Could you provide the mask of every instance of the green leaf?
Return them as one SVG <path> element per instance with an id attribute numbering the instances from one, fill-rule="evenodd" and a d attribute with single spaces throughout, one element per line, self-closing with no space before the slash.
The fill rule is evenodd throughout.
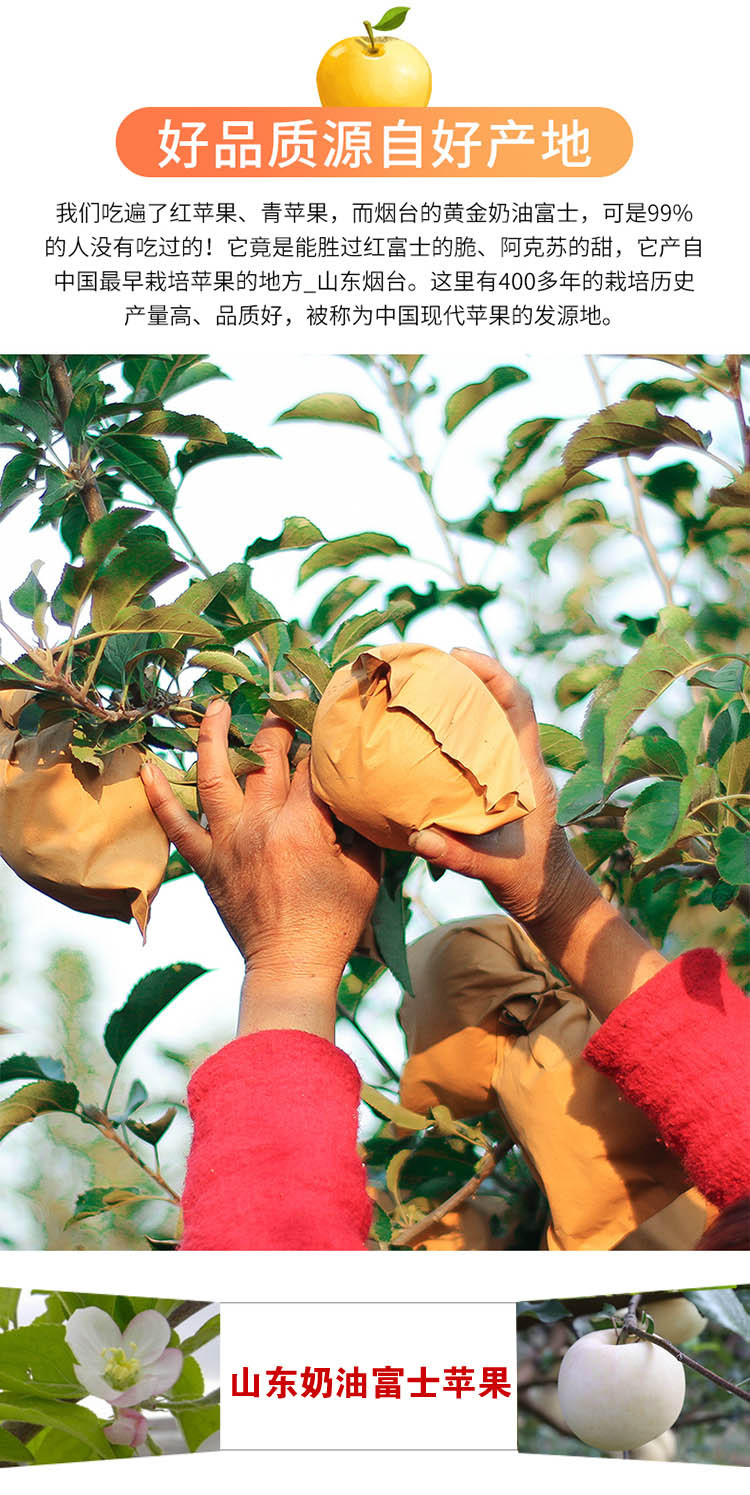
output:
<path id="1" fill-rule="evenodd" d="M 162 435 L 187 436 L 201 441 L 225 445 L 227 441 L 227 435 L 215 422 L 201 415 L 184 415 L 178 412 L 161 409 L 155 409 L 146 412 L 124 425 L 118 428 L 118 438 L 127 438 L 137 434 L 148 436 Z"/>
<path id="2" fill-rule="evenodd" d="M 681 819 L 681 783 L 675 780 L 665 780 L 645 788 L 629 808 L 625 818 L 625 834 L 637 847 L 641 856 L 645 859 L 655 856 L 672 844 Z"/>
<path id="3" fill-rule="evenodd" d="M 602 409 L 576 431 L 563 452 L 563 464 L 569 476 L 596 462 L 614 455 L 636 454 L 646 456 L 669 444 L 685 445 L 705 451 L 710 441 L 710 436 L 700 432 L 679 418 L 663 415 L 651 400 L 624 400 Z"/>
<path id="4" fill-rule="evenodd" d="M 550 1324 L 571 1318 L 571 1311 L 561 1301 L 553 1299 L 540 1302 L 519 1301 L 516 1305 L 517 1318 L 524 1317 L 531 1317 L 544 1324 Z"/>
<path id="5" fill-rule="evenodd" d="M 28 1446 L 35 1465 L 63 1464 L 89 1462 L 94 1462 L 97 1455 L 77 1439 L 62 1431 L 48 1427 L 40 1430 L 29 1442 Z M 131 1448 L 124 1446 L 112 1446 L 109 1458 L 135 1457 L 135 1451 Z"/>
<path id="6" fill-rule="evenodd" d="M 9 1396 L 1 1395 L 0 1400 L 0 1420 L 25 1422 L 42 1427 L 52 1427 L 75 1438 L 99 1458 L 106 1459 L 112 1457 L 112 1448 L 106 1439 L 98 1419 L 93 1412 L 83 1406 L 44 1398 L 18 1395 Z"/>
<path id="7" fill-rule="evenodd" d="M 349 608 L 353 603 L 359 600 L 377 585 L 377 581 L 354 576 L 342 578 L 322 599 L 314 611 L 310 626 L 313 632 L 320 635 L 325 634 Z"/>
<path id="8" fill-rule="evenodd" d="M 622 745 L 613 772 L 608 781 L 609 792 L 639 778 L 658 776 L 668 778 L 684 779 L 688 773 L 688 760 L 682 746 L 676 742 L 660 727 L 652 727 L 642 734 L 632 736 Z"/>
<path id="9" fill-rule="evenodd" d="M 750 1343 L 750 1316 L 743 1306 L 735 1292 L 730 1287 L 704 1290 L 688 1290 L 684 1294 L 707 1319 L 732 1333 L 738 1334 L 744 1341 Z"/>
<path id="10" fill-rule="evenodd" d="M 188 647 L 206 643 L 219 643 L 222 639 L 221 631 L 206 619 L 187 609 L 178 598 L 174 603 L 147 609 L 136 607 L 127 608 L 116 621 L 100 631 L 113 634 L 144 633 L 161 633 L 169 636 L 175 641 L 184 638 Z"/>
<path id="11" fill-rule="evenodd" d="M 16 1325 L 20 1289 L 12 1288 L 0 1288 L 0 1331 Z"/>
<path id="12" fill-rule="evenodd" d="M 33 1057 L 19 1053 L 0 1062 L 0 1082 L 21 1079 L 39 1079 L 65 1082 L 64 1068 L 59 1060 L 47 1056 Z"/>
<path id="13" fill-rule="evenodd" d="M 493 395 L 527 380 L 529 376 L 525 371 L 513 366 L 502 366 L 494 368 L 483 381 L 467 385 L 454 392 L 447 400 L 444 415 L 444 430 L 450 435 L 473 410 Z"/>
<path id="14" fill-rule="evenodd" d="M 29 476 L 39 461 L 39 454 L 34 450 L 19 453 L 10 459 L 4 468 L 0 480 L 0 512 L 7 512 L 10 507 L 34 485 L 29 480 Z"/>
<path id="15" fill-rule="evenodd" d="M 214 671 L 241 679 L 248 683 L 255 683 L 255 674 L 246 661 L 240 656 L 235 655 L 229 651 L 219 650 L 203 650 L 192 656 L 188 663 L 188 667 L 201 666 L 207 670 Z"/>
<path id="16" fill-rule="evenodd" d="M 41 1398 L 67 1398 L 78 1400 L 84 1394 L 75 1375 L 73 1356 L 66 1342 L 64 1328 L 60 1325 L 33 1324 L 4 1332 L 0 1337 L 0 1387 L 5 1391 L 33 1394 Z"/>
<path id="17" fill-rule="evenodd" d="M 104 1212 L 146 1202 L 161 1201 L 162 1196 L 137 1189 L 104 1186 L 86 1190 L 77 1197 L 74 1212 L 65 1223 L 65 1229 Z"/>
<path id="18" fill-rule="evenodd" d="M 125 1107 L 123 1111 L 111 1117 L 112 1121 L 119 1124 L 125 1121 L 146 1101 L 148 1097 L 146 1088 L 139 1079 L 135 1079 L 131 1085 Z"/>
<path id="19" fill-rule="evenodd" d="M 208 1320 L 193 1334 L 181 1342 L 180 1347 L 184 1355 L 191 1355 L 218 1336 L 220 1332 L 221 1322 L 220 1314 L 216 1314 Z"/>
<path id="20" fill-rule="evenodd" d="M 100 572 L 93 584 L 91 620 L 94 632 L 107 632 L 122 616 L 126 608 L 136 599 L 142 599 L 154 586 L 184 569 L 184 563 L 177 560 L 163 532 L 151 526 L 144 526 L 122 536 L 120 547 L 105 569 Z"/>
<path id="21" fill-rule="evenodd" d="M 302 516 L 293 516 L 286 519 L 281 533 L 274 539 L 258 539 L 246 548 L 244 555 L 245 562 L 282 550 L 308 548 L 325 540 L 325 536 L 316 525 Z"/>
<path id="22" fill-rule="evenodd" d="M 50 1112 L 74 1112 L 79 1100 L 78 1089 L 74 1084 L 45 1080 L 25 1085 L 0 1103 L 0 1141 L 16 1128 L 42 1114 Z"/>
<path id="23" fill-rule="evenodd" d="M 372 931 L 379 956 L 405 991 L 413 996 L 413 987 L 407 959 L 405 936 L 409 910 L 403 891 L 403 885 L 413 860 L 412 856 L 399 853 L 385 852 L 385 871 L 381 881 L 372 914 Z"/>
<path id="24" fill-rule="evenodd" d="M 157 1145 L 170 1127 L 176 1116 L 178 1109 L 174 1106 L 170 1106 L 161 1116 L 150 1122 L 130 1120 L 126 1122 L 126 1126 L 136 1137 L 150 1145 Z"/>
<path id="25" fill-rule="evenodd" d="M 309 735 L 311 734 L 317 708 L 315 704 L 308 698 L 269 694 L 267 698 L 270 709 L 285 721 Z"/>
<path id="26" fill-rule="evenodd" d="M 136 357 L 125 360 L 123 367 L 124 378 L 140 399 L 158 398 L 162 399 L 169 395 L 175 395 L 204 382 L 217 378 L 224 379 L 228 377 L 219 367 L 196 356 L 177 355 L 169 358 Z"/>
<path id="27" fill-rule="evenodd" d="M 559 418 L 539 417 L 519 424 L 508 434 L 506 451 L 492 477 L 493 486 L 497 492 L 506 484 L 513 475 L 523 467 L 530 458 L 543 444 L 549 434 L 559 423 Z M 564 472 L 560 469 L 563 490 L 566 479 Z"/>
<path id="28" fill-rule="evenodd" d="M 182 1429 L 189 1453 L 194 1453 L 210 1437 L 216 1434 L 220 1428 L 220 1406 L 218 1404 L 208 1406 L 186 1409 L 174 1413 Z"/>
<path id="29" fill-rule="evenodd" d="M 160 469 L 158 454 L 160 449 L 157 442 L 148 438 L 138 437 L 123 438 L 107 436 L 99 439 L 97 444 L 107 467 L 114 466 L 128 480 L 154 500 L 157 505 L 171 514 L 174 506 L 176 495 L 174 487 L 166 473 Z M 167 472 L 170 466 L 167 457 Z"/>
<path id="30" fill-rule="evenodd" d="M 666 505 L 679 515 L 688 516 L 692 514 L 692 497 L 700 481 L 698 471 L 692 463 L 683 461 L 659 469 L 648 474 L 643 481 L 644 492 L 651 498 Z"/>
<path id="31" fill-rule="evenodd" d="M 736 888 L 750 884 L 750 833 L 731 827 L 726 827 L 719 835 L 717 845 L 717 868 L 723 881 Z"/>
<path id="32" fill-rule="evenodd" d="M 729 483 L 721 487 L 711 489 L 708 496 L 710 502 L 721 506 L 746 508 L 750 506 L 750 469 L 746 469 L 736 478 Z"/>
<path id="33" fill-rule="evenodd" d="M 412 1111 L 367 1084 L 362 1084 L 361 1089 L 362 1100 L 374 1111 L 396 1125 L 403 1130 L 415 1132 L 424 1130 L 432 1124 L 429 1117 Z"/>
<path id="34" fill-rule="evenodd" d="M 371 1233 L 376 1241 L 387 1244 L 391 1241 L 393 1231 L 390 1218 L 377 1201 L 373 1201 L 373 1216 Z"/>
<path id="35" fill-rule="evenodd" d="M 386 1171 L 385 1180 L 386 1188 L 400 1205 L 401 1199 L 399 1191 L 399 1182 L 402 1169 L 412 1156 L 411 1148 L 404 1148 L 395 1153 L 389 1162 Z"/>
<path id="36" fill-rule="evenodd" d="M 47 603 L 47 595 L 33 569 L 28 574 L 24 582 L 11 593 L 10 598 L 11 604 L 20 615 L 33 619 L 38 609 Z"/>
<path id="37" fill-rule="evenodd" d="M 89 525 L 83 532 L 80 543 L 81 554 L 84 560 L 94 567 L 101 565 L 139 521 L 146 516 L 147 510 L 130 506 L 119 506 Z M 158 534 L 163 536 L 163 532 L 152 530 L 151 535 Z"/>
<path id="38" fill-rule="evenodd" d="M 364 532 L 326 543 L 313 552 L 302 564 L 299 573 L 300 584 L 322 570 L 334 567 L 346 568 L 364 557 L 378 555 L 409 554 L 409 549 L 398 542 L 391 536 L 375 532 Z"/>
<path id="39" fill-rule="evenodd" d="M 409 12 L 409 7 L 396 7 L 387 10 L 381 20 L 375 24 L 374 31 L 392 31 L 399 28 L 403 23 Z"/>
<path id="40" fill-rule="evenodd" d="M 191 963 L 176 963 L 164 968 L 153 971 L 139 981 L 132 989 L 124 1005 L 112 1014 L 105 1029 L 104 1041 L 108 1054 L 118 1066 L 131 1046 L 144 1030 L 172 1000 L 196 979 L 206 973 L 206 968 Z"/>
<path id="41" fill-rule="evenodd" d="M 27 1446 L 21 1440 L 4 1428 L 0 1427 L 0 1461 L 7 1464 L 22 1464 L 34 1462 L 34 1455 Z"/>
<path id="42" fill-rule="evenodd" d="M 206 462 L 228 457 L 257 455 L 277 458 L 279 454 L 267 447 L 259 448 L 251 441 L 233 432 L 226 432 L 224 443 L 191 440 L 175 456 L 176 465 L 183 476 L 196 467 Z"/>
<path id="43" fill-rule="evenodd" d="M 560 794 L 557 810 L 557 819 L 559 824 L 565 825 L 577 820 L 603 803 L 606 795 L 600 769 L 594 763 L 585 763 L 566 784 Z"/>
<path id="44" fill-rule="evenodd" d="M 356 648 L 376 629 L 389 622 L 408 616 L 412 610 L 411 604 L 402 602 L 393 605 L 384 611 L 377 610 L 347 620 L 337 632 L 332 642 L 331 662 L 334 667 Z"/>
<path id="45" fill-rule="evenodd" d="M 586 761 L 586 751 L 579 739 L 569 732 L 555 725 L 539 723 L 539 733 L 542 755 L 548 764 L 569 772 L 574 772 L 583 766 Z"/>
<path id="46" fill-rule="evenodd" d="M 331 679 L 333 672 L 326 662 L 311 648 L 303 648 L 289 651 L 284 657 L 296 672 L 311 683 L 318 692 L 322 695 Z"/>
<path id="47" fill-rule="evenodd" d="M 52 434 L 52 425 L 48 414 L 41 404 L 34 401 L 23 399 L 15 393 L 0 397 L 0 419 L 14 421 L 30 430 L 43 446 L 49 446 Z"/>
<path id="48" fill-rule="evenodd" d="M 640 715 L 679 677 L 688 674 L 695 658 L 694 650 L 684 637 L 685 630 L 691 625 L 690 615 L 684 609 L 664 608 L 660 615 L 660 625 L 623 669 L 615 690 L 609 699 L 604 731 L 603 754 L 603 770 L 606 776 L 610 773 L 619 750 L 630 728 Z"/>
<path id="49" fill-rule="evenodd" d="M 360 406 L 356 400 L 347 394 L 333 393 L 322 393 L 307 397 L 276 418 L 278 422 L 294 420 L 311 420 L 330 421 L 360 426 L 380 433 L 380 423 L 376 415 Z"/>
<path id="50" fill-rule="evenodd" d="M 593 660 L 578 665 L 561 676 L 555 688 L 555 701 L 563 709 L 583 699 L 611 676 L 611 668 L 606 662 Z"/>
<path id="51" fill-rule="evenodd" d="M 706 385 L 699 379 L 681 379 L 662 377 L 655 380 L 638 382 L 627 391 L 627 400 L 647 400 L 655 402 L 671 410 L 685 397 L 703 397 L 706 392 Z"/>

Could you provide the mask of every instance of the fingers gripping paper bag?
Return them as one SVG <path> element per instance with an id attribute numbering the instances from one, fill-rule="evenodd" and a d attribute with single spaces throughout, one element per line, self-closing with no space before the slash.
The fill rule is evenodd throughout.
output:
<path id="1" fill-rule="evenodd" d="M 128 922 L 133 917 L 145 935 L 151 904 L 164 878 L 169 843 L 149 807 L 139 776 L 142 754 L 134 746 L 124 746 L 104 756 L 102 771 L 74 760 L 70 752 L 72 722 L 59 722 L 26 739 L 16 729 L 17 717 L 32 695 L 17 691 L 0 692 L 0 856 L 25 882 L 71 908 Z"/>
<path id="2" fill-rule="evenodd" d="M 454 657 L 432 647 L 415 644 L 397 644 L 370 649 L 335 674 L 320 700 L 312 736 L 312 780 L 315 791 L 342 821 L 382 848 L 407 850 L 411 832 L 432 826 L 478 836 L 519 818 L 535 807 L 532 788 L 513 732 L 501 707 L 471 670 Z"/>

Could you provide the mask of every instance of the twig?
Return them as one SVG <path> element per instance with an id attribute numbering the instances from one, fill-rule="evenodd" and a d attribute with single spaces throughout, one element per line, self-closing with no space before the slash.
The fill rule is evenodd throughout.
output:
<path id="1" fill-rule="evenodd" d="M 633 469 L 627 456 L 623 455 L 619 459 L 631 497 L 635 524 L 635 532 L 645 551 L 668 604 L 672 606 L 674 601 L 672 583 L 664 570 L 648 530 L 643 505 L 643 491 L 641 483 Z M 604 409 L 609 404 L 609 394 L 594 357 L 586 354 L 586 362 Z"/>
<path id="2" fill-rule="evenodd" d="M 387 365 L 374 357 L 373 363 L 381 377 L 386 396 L 396 416 L 407 450 L 406 460 L 402 459 L 404 465 L 414 476 L 429 507 L 449 558 L 451 570 L 458 586 L 462 588 L 469 584 L 464 570 L 459 552 L 453 543 L 448 526 L 435 501 L 432 489 L 432 477 L 427 471 L 415 443 L 413 433 Z M 478 609 L 469 609 L 492 656 L 498 658 L 497 648 Z"/>
<path id="3" fill-rule="evenodd" d="M 109 1117 L 102 1113 L 102 1121 L 96 1120 L 88 1112 L 85 1119 L 98 1130 L 101 1134 L 117 1144 L 136 1165 L 163 1190 L 169 1195 L 172 1202 L 179 1205 L 181 1201 L 179 1196 L 164 1178 L 162 1174 L 149 1166 L 122 1137 L 118 1135 Z"/>
<path id="4" fill-rule="evenodd" d="M 742 396 L 741 373 L 742 364 L 740 355 L 727 355 L 727 366 L 729 370 L 732 383 L 732 399 L 736 410 L 742 445 L 745 469 L 750 468 L 750 428 L 745 415 Z"/>
<path id="5" fill-rule="evenodd" d="M 175 1328 L 197 1313 L 212 1305 L 207 1301 L 187 1300 L 177 1305 L 167 1316 L 170 1327 Z"/>
<path id="6" fill-rule="evenodd" d="M 496 1166 L 515 1144 L 513 1138 L 507 1138 L 495 1144 L 482 1161 L 475 1175 L 449 1197 L 416 1223 L 405 1228 L 395 1234 L 392 1239 L 392 1245 L 401 1247 L 409 1244 L 453 1210 L 462 1208 L 476 1193 L 481 1183 L 490 1176 Z"/>
<path id="7" fill-rule="evenodd" d="M 395 1069 L 385 1057 L 374 1042 L 361 1027 L 355 1016 L 348 1012 L 342 1003 L 337 998 L 336 1007 L 337 1016 L 348 1021 L 362 1040 L 369 1048 L 373 1056 L 384 1071 L 397 1083 L 400 1077 Z"/>
<path id="8" fill-rule="evenodd" d="M 91 523 L 105 515 L 107 511 L 89 459 L 88 450 L 82 445 L 69 443 L 71 462 L 69 471 L 74 477 L 79 494 L 88 518 Z M 73 390 L 64 355 L 46 355 L 51 382 L 53 387 L 61 429 L 68 416 L 73 400 Z"/>
<path id="9" fill-rule="evenodd" d="M 656 1345 L 665 1350 L 684 1365 L 710 1380 L 728 1393 L 750 1403 L 750 1392 L 714 1372 L 687 1354 L 683 1350 L 660 1335 L 649 1333 L 639 1325 L 637 1318 L 637 1305 L 640 1299 L 640 1295 L 631 1300 L 623 1320 L 622 1328 L 618 1337 L 618 1343 L 623 1342 L 630 1335 Z"/>

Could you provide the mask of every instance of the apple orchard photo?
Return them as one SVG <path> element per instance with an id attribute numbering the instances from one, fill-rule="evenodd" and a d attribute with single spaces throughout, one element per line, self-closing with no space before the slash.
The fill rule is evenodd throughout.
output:
<path id="1" fill-rule="evenodd" d="M 475 355 L 250 356 L 3 355 L 0 359 L 0 1242 L 10 1250 L 737 1251 L 749 1246 L 747 1077 L 750 880 L 750 720 L 747 591 L 750 437 L 745 354 L 520 357 L 491 366 Z M 521 1436 L 528 1451 L 668 1457 L 644 1450 L 676 1429 L 677 1447 L 736 1458 L 735 1420 L 748 1396 L 717 1384 L 747 1379 L 748 1292 L 688 1294 L 682 1323 L 661 1335 L 665 1294 L 650 1299 L 521 1305 Z M 654 1370 L 653 1418 L 614 1428 L 586 1403 L 588 1378 Z M 712 1380 L 646 1338 L 654 1332 L 677 1346 L 701 1335 Z M 322 102 L 339 104 L 335 47 L 317 74 Z M 366 91 L 366 51 L 349 62 Z"/>
<path id="2" fill-rule="evenodd" d="M 631 1298 L 551 1300 L 518 1304 L 518 1448 L 522 1452 L 643 1460 L 731 1464 L 747 1464 L 747 1381 L 750 1290 L 746 1287 L 638 1295 Z"/>

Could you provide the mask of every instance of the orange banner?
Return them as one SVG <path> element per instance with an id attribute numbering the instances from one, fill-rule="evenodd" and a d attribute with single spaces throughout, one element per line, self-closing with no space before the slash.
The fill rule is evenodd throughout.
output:
<path id="1" fill-rule="evenodd" d="M 117 134 L 117 151 L 126 168 L 142 177 L 245 178 L 289 177 L 300 178 L 475 178 L 608 176 L 622 168 L 630 157 L 633 141 L 631 129 L 620 113 L 604 108 L 490 108 L 375 110 L 249 108 L 217 109 L 150 107 L 135 110 L 122 121 Z"/>

